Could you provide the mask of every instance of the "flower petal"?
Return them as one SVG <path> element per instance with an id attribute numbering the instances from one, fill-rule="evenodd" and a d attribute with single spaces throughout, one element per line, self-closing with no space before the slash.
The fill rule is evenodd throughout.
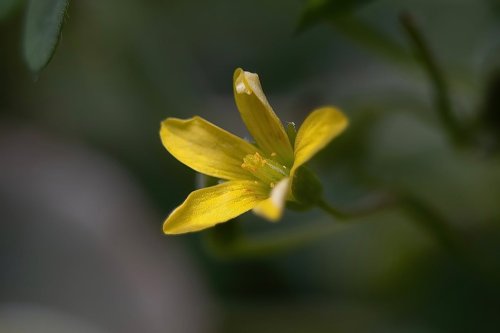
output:
<path id="1" fill-rule="evenodd" d="M 267 219 L 271 221 L 276 221 L 280 219 L 282 215 L 285 206 L 285 202 L 287 198 L 289 191 L 289 178 L 285 178 L 278 182 L 272 190 L 269 198 L 261 202 L 253 209 L 254 213 Z"/>
<path id="2" fill-rule="evenodd" d="M 169 234 L 177 234 L 198 231 L 229 220 L 238 216 L 253 208 L 260 202 L 265 199 L 266 195 L 261 185 L 254 181 L 246 180 L 230 181 L 218 185 L 197 190 L 191 193 L 184 202 L 171 213 L 164 223 L 163 228 L 164 233 Z"/>
<path id="3" fill-rule="evenodd" d="M 268 156 L 276 154 L 280 161 L 287 164 L 292 161 L 293 153 L 292 147 L 282 124 L 274 112 L 267 100 L 262 90 L 258 75 L 253 73 L 243 71 L 239 67 L 234 74 L 234 93 L 237 106 L 243 120 L 250 133 L 258 145 L 264 152 Z"/>
<path id="4" fill-rule="evenodd" d="M 198 172 L 211 176 L 222 179 L 230 180 L 235 179 L 251 179 L 250 174 L 241 167 L 244 157 L 248 154 L 253 154 L 259 151 L 255 146 L 199 117 L 194 117 L 187 120 L 183 120 L 175 118 L 168 118 L 161 123 L 160 135 L 163 144 L 168 151 L 178 160 Z"/>
<path id="5" fill-rule="evenodd" d="M 343 131 L 348 126 L 348 120 L 342 112 L 336 108 L 332 107 L 322 107 L 312 112 L 305 120 L 299 129 L 296 137 L 294 153 L 295 157 L 293 166 L 291 170 L 291 175 L 293 176 L 294 171 L 309 160 L 320 150 L 326 146 L 329 142 Z"/>

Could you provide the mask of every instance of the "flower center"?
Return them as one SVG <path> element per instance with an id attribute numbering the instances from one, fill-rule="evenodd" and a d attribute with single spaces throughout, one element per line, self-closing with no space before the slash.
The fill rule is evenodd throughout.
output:
<path id="1" fill-rule="evenodd" d="M 257 152 L 254 154 L 249 154 L 244 157 L 243 161 L 242 168 L 248 171 L 258 179 L 267 184 L 272 188 L 281 180 L 289 175 L 289 169 L 285 166 L 272 159 L 268 159 L 263 157 Z"/>

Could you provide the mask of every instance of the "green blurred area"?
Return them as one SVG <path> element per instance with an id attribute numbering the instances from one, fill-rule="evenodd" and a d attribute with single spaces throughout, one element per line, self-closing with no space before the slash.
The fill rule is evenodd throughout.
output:
<path id="1" fill-rule="evenodd" d="M 52 60 L 35 81 L 22 59 L 23 10 L 16 10 L 0 22 L 0 124 L 5 128 L 32 128 L 68 144 L 82 146 L 106 158 L 128 173 L 159 219 L 137 220 L 134 227 L 156 232 L 165 246 L 178 245 L 195 268 L 196 277 L 207 290 L 209 302 L 219 309 L 207 331 L 222 332 L 494 332 L 500 325 L 500 161 L 496 153 L 455 149 L 442 130 L 431 99 L 432 91 L 424 71 L 411 55 L 403 64 L 353 40 L 327 22 L 320 22 L 299 34 L 295 33 L 305 5 L 303 1 L 129 1 L 92 1 L 71 1 L 58 47 Z M 240 219 L 245 231 L 278 234 L 297 228 L 313 229 L 324 235 L 311 243 L 279 254 L 231 261 L 213 258 L 203 245 L 205 233 L 175 237 L 161 236 L 162 219 L 195 188 L 195 173 L 177 161 L 161 145 L 158 133 L 160 121 L 168 117 L 185 118 L 198 115 L 240 136 L 248 136 L 232 99 L 232 73 L 237 66 L 259 74 L 266 95 L 282 120 L 299 123 L 317 106 L 331 104 L 339 106 L 352 120 L 349 129 L 310 163 L 322 181 L 328 201 L 347 207 L 381 188 L 411 192 L 438 212 L 464 237 L 465 259 L 451 254 L 420 224 L 398 207 L 340 225 L 317 210 L 286 213 L 282 222 L 272 225 L 248 213 Z M 495 1 L 461 0 L 382 0 L 368 2 L 353 14 L 378 29 L 408 52 L 411 47 L 397 19 L 402 10 L 413 15 L 449 81 L 452 105 L 459 118 L 472 126 L 485 107 L 488 84 L 500 65 L 500 18 Z M 10 249 L 18 240 L 6 237 L 15 233 L 0 233 L 0 264 L 24 260 Z M 7 278 L 0 273 L 0 299 L 7 294 L 11 303 L 30 300 L 31 295 L 8 295 Z M 98 296 L 84 300 L 87 307 L 100 300 Z M 106 234 L 112 244 L 120 234 Z M 70 309 L 78 316 L 79 305 Z M 43 277 L 43 266 L 37 272 Z M 161 246 L 156 251 L 169 251 Z"/>

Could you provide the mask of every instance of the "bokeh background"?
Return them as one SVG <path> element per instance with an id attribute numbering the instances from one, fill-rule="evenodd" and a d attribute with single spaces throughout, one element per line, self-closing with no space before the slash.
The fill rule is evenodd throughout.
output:
<path id="1" fill-rule="evenodd" d="M 497 2 L 482 0 L 395 0 L 351 1 L 352 7 L 330 16 L 326 9 L 315 14 L 307 28 L 297 31 L 305 10 L 321 2 L 296 0 L 216 1 L 175 0 L 123 1 L 70 1 L 58 47 L 49 65 L 36 75 L 27 68 L 21 52 L 25 18 L 24 0 L 1 15 L 0 29 L 0 332 L 496 332 L 500 326 L 500 164 L 495 148 L 499 134 L 500 11 Z M 248 137 L 232 98 L 232 74 L 237 66 L 259 74 L 266 95 L 282 120 L 300 123 L 313 108 L 327 104 L 337 105 L 351 118 L 351 128 L 310 163 L 322 181 L 328 201 L 347 208 L 382 189 L 396 189 L 417 197 L 461 236 L 460 255 L 443 246 L 424 222 L 430 216 L 416 218 L 398 206 L 341 224 L 318 210 L 303 212 L 287 211 L 282 222 L 272 225 L 248 213 L 238 221 L 250 237 L 257 235 L 273 240 L 304 234 L 307 239 L 281 251 L 239 256 L 209 247 L 211 231 L 173 237 L 161 234 L 162 220 L 197 186 L 195 173 L 174 159 L 162 146 L 158 134 L 160 121 L 168 117 L 188 118 L 197 114 L 238 135 Z M 468 127 L 489 129 L 477 139 L 482 148 L 458 148 L 451 143 L 441 125 L 433 103 L 433 88 L 422 66 L 413 55 L 411 44 L 398 19 L 401 11 L 411 14 L 446 76 L 455 115 Z M 353 15 L 399 45 L 396 50 L 336 21 Z"/>

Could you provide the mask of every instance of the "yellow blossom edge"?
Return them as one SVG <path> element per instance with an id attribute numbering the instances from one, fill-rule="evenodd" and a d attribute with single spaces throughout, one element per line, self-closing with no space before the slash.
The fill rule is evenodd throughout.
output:
<path id="1" fill-rule="evenodd" d="M 176 159 L 194 170 L 207 175 L 226 180 L 241 179 L 252 179 L 251 175 L 242 169 L 241 165 L 244 157 L 248 154 L 253 154 L 259 151 L 257 148 L 248 142 L 234 135 L 199 117 L 195 117 L 185 120 L 174 118 L 168 118 L 161 123 L 160 134 L 161 139 L 164 146 Z"/>
<path id="2" fill-rule="evenodd" d="M 294 146 L 294 162 L 290 174 L 293 180 L 294 171 L 299 167 L 311 159 L 315 154 L 326 146 L 330 141 L 343 132 L 348 125 L 348 119 L 340 110 L 334 107 L 327 106 L 316 109 L 310 113 L 298 130 Z"/>
<path id="3" fill-rule="evenodd" d="M 230 181 L 218 185 L 197 190 L 191 193 L 184 202 L 173 211 L 164 222 L 163 227 L 164 234 L 178 234 L 199 231 L 234 218 L 250 210 L 266 199 L 266 194 L 262 186 L 254 181 L 246 180 Z"/>
<path id="4" fill-rule="evenodd" d="M 262 89 L 258 75 L 254 73 L 247 72 L 239 68 L 235 70 L 233 78 L 233 86 L 235 101 L 241 116 L 248 130 L 258 145 L 268 157 L 272 155 L 276 157 L 281 163 L 288 164 L 292 161 L 293 155 L 292 145 L 291 145 L 282 123 L 274 112 L 267 99 Z"/>
<path id="5" fill-rule="evenodd" d="M 285 178 L 275 185 L 275 187 L 271 191 L 269 198 L 259 203 L 253 210 L 254 213 L 265 218 L 270 221 L 273 222 L 277 221 L 281 218 L 289 192 L 289 178 Z"/>

